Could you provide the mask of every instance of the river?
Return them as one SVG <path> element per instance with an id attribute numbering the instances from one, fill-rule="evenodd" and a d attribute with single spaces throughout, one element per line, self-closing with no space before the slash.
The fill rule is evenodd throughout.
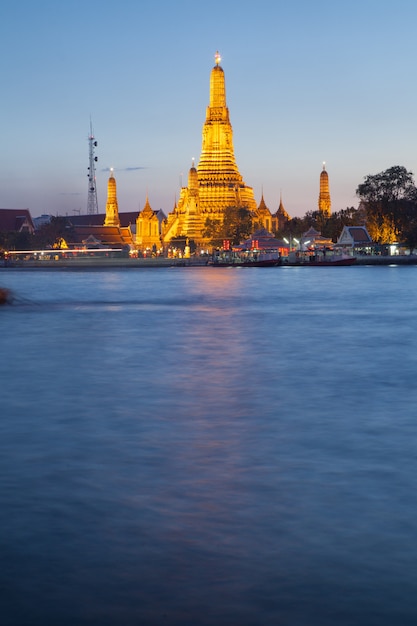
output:
<path id="1" fill-rule="evenodd" d="M 68 271 L 0 270 L 0 285 L 13 289 L 15 303 L 0 308 L 1 387 L 0 462 L 1 622 L 3 626 L 131 626 L 135 625 L 209 626 L 409 626 L 417 624 L 417 267 L 359 267 L 341 268 L 219 268 L 203 267 Z"/>

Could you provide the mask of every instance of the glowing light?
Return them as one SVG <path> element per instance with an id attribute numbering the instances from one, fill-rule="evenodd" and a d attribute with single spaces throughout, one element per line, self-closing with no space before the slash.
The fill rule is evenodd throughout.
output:
<path id="1" fill-rule="evenodd" d="M 215 55 L 215 61 L 216 65 L 219 65 L 221 61 L 221 56 L 219 52 L 217 51 Z"/>

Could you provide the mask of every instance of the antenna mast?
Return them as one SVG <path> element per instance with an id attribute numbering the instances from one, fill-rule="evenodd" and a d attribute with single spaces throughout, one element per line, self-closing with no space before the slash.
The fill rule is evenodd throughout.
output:
<path id="1" fill-rule="evenodd" d="M 88 188 L 87 211 L 89 215 L 98 213 L 98 206 L 96 182 L 95 164 L 98 160 L 94 153 L 97 146 L 97 142 L 93 134 L 91 118 L 90 120 L 90 133 L 88 138 L 89 144 L 89 156 L 88 179 Z"/>

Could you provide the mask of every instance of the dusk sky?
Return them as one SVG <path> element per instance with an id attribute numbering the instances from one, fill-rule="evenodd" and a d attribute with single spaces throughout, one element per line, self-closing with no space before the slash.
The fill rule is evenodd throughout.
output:
<path id="1" fill-rule="evenodd" d="M 221 54 L 237 164 L 246 184 L 253 187 L 257 203 L 263 194 L 267 206 L 275 213 L 282 192 L 284 206 L 292 217 L 317 209 L 320 170 L 324 161 L 329 175 L 333 212 L 359 204 L 354 192 L 365 176 L 399 164 L 417 172 L 417 1 L 360 0 L 342 1 L 274 0 L 209 2 L 136 0 L 15 1 L 3 5 L 0 33 L 2 99 L 1 103 L 0 208 L 29 208 L 34 218 L 43 213 L 70 215 L 87 209 L 88 134 L 91 117 L 98 146 L 97 180 L 99 211 L 105 211 L 109 167 L 115 170 L 120 212 L 143 209 L 147 193 L 152 208 L 171 212 L 194 157 L 198 165 L 201 148 L 201 134 L 209 98 L 209 80 L 216 50 Z"/>

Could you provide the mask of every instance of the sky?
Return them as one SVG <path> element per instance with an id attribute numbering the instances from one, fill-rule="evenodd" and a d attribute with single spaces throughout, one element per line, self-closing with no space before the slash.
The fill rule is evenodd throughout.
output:
<path id="1" fill-rule="evenodd" d="M 3 6 L 0 27 L 0 77 L 1 81 L 0 124 L 0 208 L 29 208 L 33 217 L 43 214 L 68 215 L 87 212 L 88 178 L 88 139 L 91 119 L 97 145 L 97 183 L 99 212 L 105 212 L 109 168 L 115 168 L 119 212 L 142 210 L 147 196 L 153 209 L 173 210 L 181 185 L 186 185 L 193 157 L 198 165 L 206 110 L 209 103 L 209 80 L 216 50 L 221 54 L 237 165 L 246 184 L 252 187 L 258 203 L 262 196 L 273 213 L 281 200 L 292 218 L 317 209 L 320 173 L 324 161 L 329 174 L 332 212 L 358 205 L 356 189 L 366 176 L 399 164 L 417 173 L 416 123 L 417 101 L 417 2 L 413 0 L 322 0 L 257 0 L 227 0 L 216 2 L 133 0 L 13 1 Z"/>

